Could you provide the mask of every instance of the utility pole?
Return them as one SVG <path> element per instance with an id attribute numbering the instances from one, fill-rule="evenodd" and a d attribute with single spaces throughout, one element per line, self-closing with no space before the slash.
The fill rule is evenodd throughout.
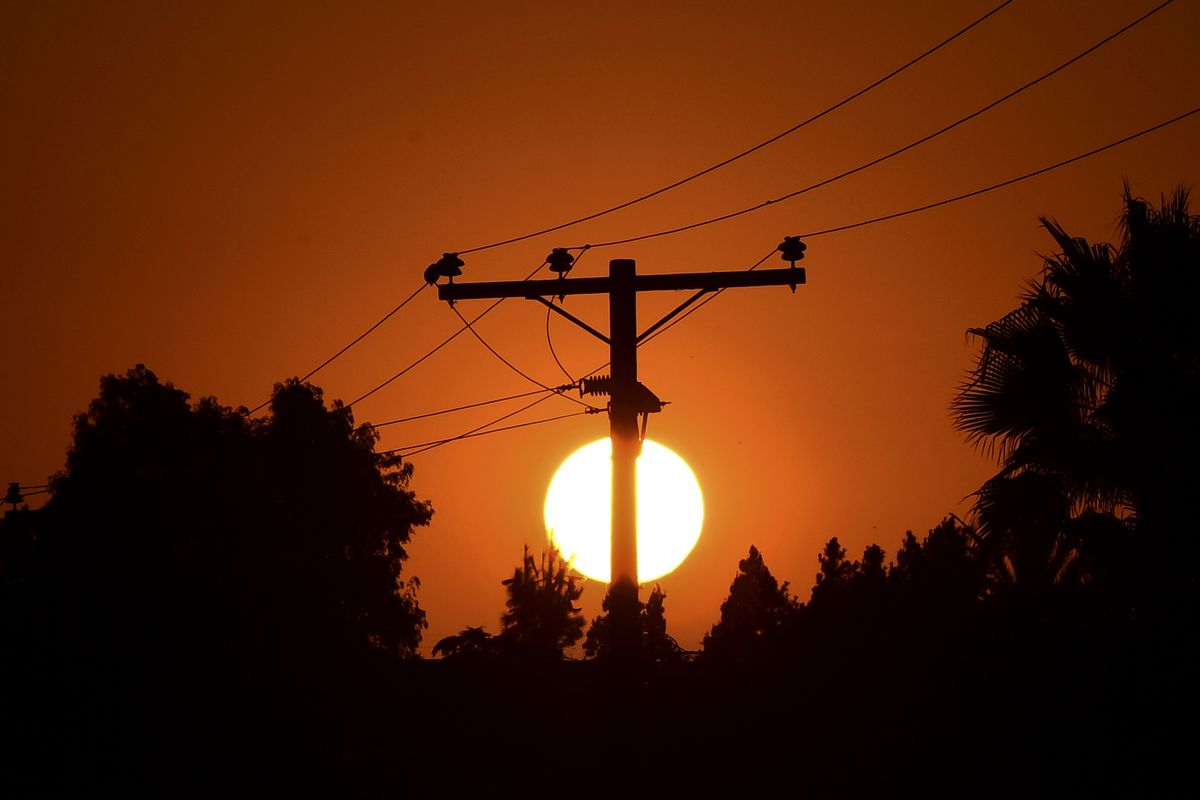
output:
<path id="1" fill-rule="evenodd" d="M 611 568 L 610 603 L 613 655 L 619 669 L 632 671 L 638 663 L 641 637 L 638 600 L 636 462 L 640 452 L 647 415 L 661 411 L 663 403 L 638 380 L 637 347 L 642 340 L 708 293 L 730 288 L 789 285 L 793 289 L 805 283 L 805 270 L 794 265 L 803 258 L 804 244 L 795 237 L 787 237 L 779 249 L 791 268 L 783 269 L 654 275 L 637 275 L 633 259 L 612 259 L 608 277 L 566 279 L 572 259 L 565 249 L 555 249 L 547 259 L 551 269 L 559 273 L 558 279 L 501 282 L 453 283 L 464 263 L 454 254 L 446 254 L 426 270 L 426 279 L 433 284 L 442 275 L 451 281 L 439 287 L 439 299 L 449 301 L 518 297 L 538 301 L 610 346 L 611 376 L 583 379 L 581 393 L 610 395 L 609 412 L 612 449 Z M 609 332 L 606 336 L 545 298 L 604 293 L 609 296 Z M 637 331 L 636 300 L 639 292 L 694 290 L 694 295 L 639 335 Z"/>

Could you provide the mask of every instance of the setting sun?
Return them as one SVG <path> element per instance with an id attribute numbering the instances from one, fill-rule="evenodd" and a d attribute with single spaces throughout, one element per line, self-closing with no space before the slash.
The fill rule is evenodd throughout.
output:
<path id="1" fill-rule="evenodd" d="M 572 559 L 575 570 L 590 578 L 606 582 L 610 581 L 611 445 L 610 439 L 601 439 L 580 448 L 561 464 L 550 483 L 544 509 L 545 523 L 551 540 L 567 559 Z M 671 572 L 689 555 L 699 537 L 703 518 L 703 500 L 698 482 L 686 462 L 665 446 L 646 439 L 637 467 L 638 515 L 638 581 L 644 583 Z"/>

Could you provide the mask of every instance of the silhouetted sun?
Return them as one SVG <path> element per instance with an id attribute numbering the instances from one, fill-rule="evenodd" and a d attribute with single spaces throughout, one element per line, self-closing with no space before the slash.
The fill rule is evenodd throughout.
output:
<path id="1" fill-rule="evenodd" d="M 671 572 L 686 558 L 698 540 L 703 520 L 703 500 L 699 484 L 686 462 L 665 446 L 646 439 L 637 467 L 638 543 L 638 581 L 644 583 Z M 587 577 L 606 582 L 610 581 L 611 441 L 603 439 L 582 447 L 563 462 L 552 479 L 547 494 L 544 511 L 545 523 L 551 540 L 567 559 L 573 559 L 574 568 Z"/>

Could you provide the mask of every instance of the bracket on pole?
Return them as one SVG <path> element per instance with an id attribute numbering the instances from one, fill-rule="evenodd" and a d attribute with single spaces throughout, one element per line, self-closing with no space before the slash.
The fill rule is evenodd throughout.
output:
<path id="1" fill-rule="evenodd" d="M 537 301 L 545 305 L 551 310 L 559 314 L 602 341 L 611 345 L 611 340 L 606 336 L 589 325 L 558 306 L 554 304 L 552 300 L 547 300 L 543 297 L 539 295 L 533 295 L 525 298 L 525 299 Z"/>

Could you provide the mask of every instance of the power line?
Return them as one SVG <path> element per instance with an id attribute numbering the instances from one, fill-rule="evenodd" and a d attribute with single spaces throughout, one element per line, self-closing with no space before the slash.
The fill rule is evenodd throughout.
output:
<path id="1" fill-rule="evenodd" d="M 482 431 L 538 405 L 553 396 L 563 396 L 555 393 L 546 393 L 545 395 L 524 406 L 456 436 L 445 439 L 418 445 L 412 445 L 407 448 L 399 448 L 380 452 L 380 456 L 398 452 L 404 449 L 410 449 L 410 452 L 402 454 L 408 456 L 427 451 L 465 438 L 470 438 Z M 600 410 L 587 409 L 574 414 L 585 414 L 596 413 Z"/>
<path id="2" fill-rule="evenodd" d="M 578 383 L 577 379 L 573 377 L 563 364 L 556 352 L 552 340 L 550 323 L 553 309 L 549 305 L 546 312 L 545 329 L 546 340 L 550 354 L 562 373 L 573 383 Z M 554 299 L 552 296 L 549 301 L 552 307 Z"/>
<path id="3" fill-rule="evenodd" d="M 459 329 L 429 351 L 384 381 L 360 396 L 344 407 L 351 408 L 358 403 L 376 393 L 404 375 L 429 358 L 464 332 L 469 329 L 469 324 Z M 500 298 L 471 320 L 471 324 L 476 323 L 503 302 L 504 298 Z M 527 275 L 523 280 L 529 280 L 544 266 L 545 261 Z"/>
<path id="4" fill-rule="evenodd" d="M 339 357 L 376 329 L 391 317 L 402 309 L 419 294 L 428 287 L 429 283 L 423 282 L 418 288 L 403 301 L 365 331 L 337 352 L 301 378 L 300 381 L 306 381 L 333 361 Z"/>
<path id="5" fill-rule="evenodd" d="M 482 251 L 515 243 L 573 226 L 611 214 L 677 188 L 746 157 L 798 131 L 876 88 L 905 71 L 962 36 L 1010 4 L 1013 0 L 1005 0 L 988 12 L 947 38 L 880 78 L 854 93 L 788 129 L 728 158 L 665 186 L 603 210 L 543 229 L 468 249 L 455 251 L 460 255 Z"/>
<path id="6" fill-rule="evenodd" d="M 799 234 L 800 238 L 811 238 L 845 231 L 913 215 L 978 196 L 1028 180 L 1104 152 L 1189 118 L 1200 113 L 1200 106 L 1186 112 L 1101 146 L 1026 173 L 973 190 L 919 206 L 842 225 Z M 679 323 L 719 296 L 725 290 L 718 290 L 642 341 L 639 346 L 643 346 Z M 548 398 L 555 390 L 522 394 L 411 418 L 415 419 L 536 394 L 546 394 L 538 402 Z M 778 250 L 777 247 L 758 260 L 748 271 L 756 269 Z M 605 363 L 580 377 L 588 377 L 602 371 L 609 364 Z M 509 414 L 480 427 L 485 428 L 513 415 Z M 402 419 L 379 425 L 405 422 L 409 419 Z M 532 407 L 535 403 L 519 409 L 515 414 Z M 466 436 L 443 440 L 447 443 Z M 467 433 L 474 433 L 478 428 Z"/>
<path id="7" fill-rule="evenodd" d="M 372 325 L 365 331 L 319 365 L 300 378 L 300 382 L 304 382 L 345 353 L 366 337 L 403 308 L 426 288 L 430 284 L 422 282 L 418 289 Z M 270 398 L 249 411 L 251 415 L 257 412 L 270 403 Z"/>
<path id="8" fill-rule="evenodd" d="M 471 409 L 536 395 L 547 394 L 548 392 L 565 391 L 573 387 L 563 386 L 556 389 L 536 390 L 478 402 L 402 418 L 376 423 L 365 423 L 368 427 L 377 428 L 404 423 Z"/>
<path id="9" fill-rule="evenodd" d="M 532 426 L 593 413 L 587 409 L 576 412 L 525 422 L 488 430 L 467 433 L 451 438 L 409 446 L 413 449 L 408 452 L 400 452 L 408 448 L 380 452 L 380 456 L 399 453 L 402 458 L 407 458 L 439 447 L 454 442 Z"/>
<path id="10" fill-rule="evenodd" d="M 820 188 L 875 166 L 934 139 L 959 126 L 979 116 L 1058 73 L 1140 24 L 1175 1 L 1166 0 L 1158 6 L 1049 71 L 969 114 L 941 128 L 891 152 L 836 175 L 803 188 L 762 202 L 752 206 L 690 224 L 621 239 L 589 244 L 590 248 L 607 247 L 671 235 L 722 222 L 758 211 L 768 206 L 792 199 L 815 189 Z"/>
<path id="11" fill-rule="evenodd" d="M 1162 4 L 1110 36 L 1051 71 L 973 113 L 931 134 L 877 159 L 805 188 L 739 211 L 672 229 L 600 243 L 597 247 L 618 245 L 673 234 L 731 219 L 795 197 L 881 163 L 938 136 L 968 121 L 1055 74 L 1169 5 L 1174 0 L 1166 0 Z M 484 246 L 457 251 L 461 254 L 480 251 L 550 232 L 607 214 L 682 185 L 754 152 L 794 132 L 862 95 L 927 57 L 1007 6 L 1012 0 L 1008 0 L 942 42 L 856 93 L 792 128 L 745 151 L 673 184 L 602 212 L 533 233 Z M 427 284 L 423 284 L 403 302 L 340 350 L 301 379 L 306 380 L 343 354 L 377 328 L 419 294 Z M 350 403 L 349 408 L 375 393 L 413 368 L 461 334 L 461 329 L 424 356 Z M 476 321 L 494 309 L 502 299 L 476 317 Z M 252 414 L 269 404 L 268 399 L 251 410 Z M 505 361 L 515 371 L 535 383 L 540 384 Z M 466 327 L 483 342 L 465 318 Z M 574 249 L 589 249 L 586 245 Z"/>
<path id="12" fill-rule="evenodd" d="M 848 230 L 919 213 L 974 197 L 1030 179 L 1098 154 L 1184 120 L 1200 113 L 1200 106 L 1189 111 L 1099 147 L 1009 179 L 934 202 L 901 211 L 835 227 L 799 234 L 803 238 L 810 238 Z M 550 397 L 550 392 L 533 403 L 456 437 L 413 446 L 419 448 L 407 454 L 408 456 L 466 438 L 472 438 L 484 429 L 536 405 Z M 647 343 L 679 323 L 721 294 L 725 290 L 718 290 L 641 342 L 639 347 Z M 497 432 L 581 414 L 596 413 L 596 409 L 498 429 L 492 432 Z M 757 261 L 747 271 L 754 271 L 776 252 L 776 247 Z M 592 370 L 582 377 L 594 375 L 606 367 L 607 363 Z"/>
<path id="13" fill-rule="evenodd" d="M 987 193 L 1035 177 L 1106 151 L 1181 121 L 1200 112 L 1200 106 L 1189 111 L 1140 131 L 1091 150 L 1021 175 L 968 192 L 921 206 L 844 225 L 801 234 L 800 237 L 810 238 L 853 229 L 914 214 Z"/>
<path id="14" fill-rule="evenodd" d="M 553 307 L 554 297 L 551 296 L 547 307 L 545 325 L 546 340 L 550 354 L 562 373 L 573 383 L 579 383 L 566 368 L 558 356 L 554 347 L 551 332 L 551 318 Z M 591 248 L 585 248 L 574 261 L 574 267 L 578 267 L 579 263 Z"/>
<path id="15" fill-rule="evenodd" d="M 26 488 L 22 487 L 19 492 L 22 500 L 29 497 L 38 495 L 49 492 L 49 488 L 43 488 L 28 490 Z M 0 497 L 0 506 L 10 502 Z"/>
<path id="16" fill-rule="evenodd" d="M 451 309 L 480 343 L 493 355 L 511 370 L 528 381 L 548 391 L 556 391 L 556 390 L 537 380 L 518 368 L 488 343 L 474 328 L 472 323 L 468 321 L 454 305 Z M 595 407 L 583 401 L 564 394 L 563 396 L 576 403 L 590 409 Z"/>
<path id="17" fill-rule="evenodd" d="M 1200 112 L 1200 106 L 1189 111 L 1104 145 L 1009 179 L 997 182 L 984 187 L 916 207 L 834 227 L 798 234 L 799 238 L 812 238 L 863 227 L 912 215 L 968 199 L 1030 179 L 1101 153 L 1182 121 Z M 723 289 L 717 291 L 641 342 L 639 346 L 644 345 L 682 321 L 722 293 Z M 777 250 L 773 250 L 748 270 L 754 270 L 763 263 Z"/>

